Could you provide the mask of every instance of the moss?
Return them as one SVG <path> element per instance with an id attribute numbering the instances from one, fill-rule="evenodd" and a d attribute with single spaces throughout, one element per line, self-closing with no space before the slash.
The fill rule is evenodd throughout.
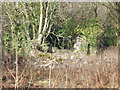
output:
<path id="1" fill-rule="evenodd" d="M 39 52 L 38 57 L 44 57 L 46 55 L 44 53 L 40 53 Z"/>
<path id="2" fill-rule="evenodd" d="M 50 59 L 52 59 L 52 55 L 48 54 L 45 55 L 45 56 Z"/>
<path id="3" fill-rule="evenodd" d="M 63 58 L 59 57 L 58 58 L 57 56 L 56 61 L 61 62 L 63 61 Z"/>
<path id="4" fill-rule="evenodd" d="M 41 52 L 41 53 L 38 54 L 38 57 L 43 57 L 47 58 L 52 59 L 52 55 L 49 55 L 51 54 Z"/>

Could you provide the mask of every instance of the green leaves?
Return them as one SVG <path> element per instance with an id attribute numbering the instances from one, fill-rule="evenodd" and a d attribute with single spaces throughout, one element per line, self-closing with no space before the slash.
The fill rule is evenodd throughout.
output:
<path id="1" fill-rule="evenodd" d="M 46 24 L 45 29 L 44 33 L 45 33 L 43 38 L 48 34 L 50 25 L 53 24 L 53 20 L 52 18 L 55 13 L 56 9 L 56 5 L 58 5 L 54 2 L 55 3 L 47 2 L 42 2 L 42 6 L 41 5 L 41 3 L 39 2 L 27 2 L 29 3 L 22 2 L 16 3 L 17 2 L 13 3 L 5 3 L 3 4 L 4 8 L 5 9 L 3 9 L 5 13 L 3 13 L 5 17 L 5 22 L 3 23 L 10 23 L 9 29 L 5 27 L 4 34 L 3 38 L 4 40 L 5 47 L 6 49 L 11 51 L 11 53 L 14 53 L 14 49 L 18 48 L 19 55 L 20 55 L 24 53 L 25 55 L 26 51 L 28 55 L 31 48 L 31 41 L 35 41 L 34 43 L 38 43 L 37 39 L 40 33 L 38 33 L 40 16 L 40 12 L 42 11 L 43 15 L 42 20 L 42 30 L 44 27 L 45 22 Z M 43 7 L 43 12 L 40 8 Z M 47 7 L 49 4 L 48 10 L 47 12 Z M 44 21 L 47 20 L 47 22 Z"/>
<path id="2" fill-rule="evenodd" d="M 102 26 L 100 24 L 98 19 L 96 18 L 91 18 L 86 21 L 87 22 L 82 25 L 80 25 L 73 20 L 74 19 L 68 18 L 67 21 L 66 20 L 63 24 L 63 29 L 61 29 L 57 32 L 61 35 L 67 37 L 72 40 L 70 44 L 72 44 L 76 38 L 76 36 L 79 36 L 83 38 L 84 41 L 85 39 L 86 43 L 83 43 L 85 44 L 80 46 L 81 48 L 85 47 L 84 48 L 86 47 L 87 49 L 87 45 L 88 43 L 91 44 L 91 45 L 94 49 L 96 45 L 96 39 L 99 34 L 103 31 L 101 28 Z"/>
<path id="3" fill-rule="evenodd" d="M 101 28 L 101 26 L 98 21 L 97 18 L 91 18 L 93 19 L 89 19 L 86 24 L 85 24 L 83 28 L 79 28 L 78 26 L 78 31 L 82 33 L 83 34 L 82 37 L 85 41 L 86 39 L 87 44 L 86 42 L 87 45 L 88 43 L 91 44 L 92 48 L 95 48 L 96 44 L 96 39 L 99 34 L 103 31 Z"/>

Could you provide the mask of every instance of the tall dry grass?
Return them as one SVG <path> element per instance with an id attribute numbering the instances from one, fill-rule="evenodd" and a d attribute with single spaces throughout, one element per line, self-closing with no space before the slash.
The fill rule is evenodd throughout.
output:
<path id="1" fill-rule="evenodd" d="M 40 57 L 36 58 L 38 60 L 33 60 L 31 65 L 29 62 L 28 62 L 19 68 L 19 87 L 39 88 L 118 88 L 118 52 L 117 48 L 109 48 L 100 55 L 96 56 L 97 55 L 89 55 L 91 56 L 84 55 L 80 53 L 77 53 L 69 51 L 63 51 L 54 53 L 49 56 L 42 55 L 41 59 Z M 8 73 L 8 70 L 4 68 L 5 72 L 3 76 L 7 78 L 4 80 L 3 81 L 3 86 L 6 87 L 14 87 L 15 82 L 14 82 L 13 78 L 10 73 L 10 72 L 14 74 L 15 76 L 15 72 L 14 69 L 11 69 Z"/>

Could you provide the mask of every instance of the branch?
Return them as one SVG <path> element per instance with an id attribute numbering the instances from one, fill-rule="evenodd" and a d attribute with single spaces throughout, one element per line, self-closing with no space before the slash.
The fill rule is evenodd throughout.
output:
<path id="1" fill-rule="evenodd" d="M 115 15 L 113 10 L 117 11 L 116 10 L 116 9 L 110 7 L 102 3 L 98 3 L 108 8 L 112 14 L 116 17 L 118 16 L 116 15 Z"/>
<path id="2" fill-rule="evenodd" d="M 39 25 L 39 29 L 38 34 L 40 34 L 42 30 L 42 24 L 43 12 L 43 6 L 41 1 L 40 4 L 40 18 Z"/>
<path id="3" fill-rule="evenodd" d="M 49 3 L 48 4 L 46 10 L 46 15 L 44 25 L 43 29 L 42 34 L 45 34 L 46 27 L 48 22 L 48 15 Z"/>

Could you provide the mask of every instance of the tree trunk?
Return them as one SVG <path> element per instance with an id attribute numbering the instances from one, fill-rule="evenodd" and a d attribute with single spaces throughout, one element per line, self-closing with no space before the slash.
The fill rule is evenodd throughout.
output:
<path id="1" fill-rule="evenodd" d="M 90 44 L 88 44 L 87 51 L 87 55 L 90 55 Z"/>
<path id="2" fill-rule="evenodd" d="M 39 25 L 38 38 L 38 44 L 41 44 L 42 40 L 42 33 L 41 35 L 42 30 L 42 26 L 43 14 L 43 6 L 41 1 L 40 6 L 40 18 Z"/>

